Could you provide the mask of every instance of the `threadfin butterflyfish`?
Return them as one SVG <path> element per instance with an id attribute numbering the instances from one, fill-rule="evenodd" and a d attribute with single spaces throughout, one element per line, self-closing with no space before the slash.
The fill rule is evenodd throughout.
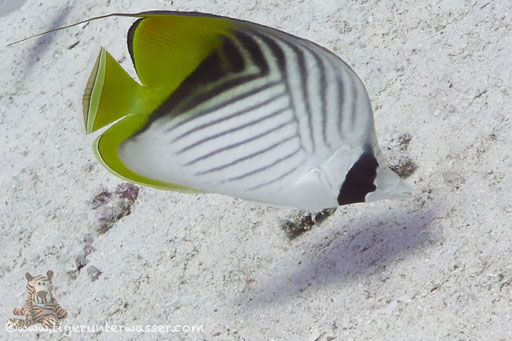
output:
<path id="1" fill-rule="evenodd" d="M 312 42 L 260 24 L 219 16 L 194 12 L 175 12 L 157 11 L 132 14 L 112 14 L 138 18 L 128 31 L 128 48 L 139 82 L 135 81 L 105 49 L 101 49 L 86 87 L 83 103 L 86 132 L 92 133 L 103 127 L 110 126 L 94 141 L 94 152 L 100 162 L 115 175 L 133 183 L 182 192 L 210 192 L 280 206 L 309 210 L 331 208 L 341 205 L 390 198 L 402 198 L 411 195 L 411 187 L 389 169 L 378 145 L 370 100 L 362 81 L 350 67 L 332 52 Z"/>

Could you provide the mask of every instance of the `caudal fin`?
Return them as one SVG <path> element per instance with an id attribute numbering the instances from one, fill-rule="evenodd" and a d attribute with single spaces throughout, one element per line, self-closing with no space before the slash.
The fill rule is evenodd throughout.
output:
<path id="1" fill-rule="evenodd" d="M 229 20 L 215 17 L 187 16 L 174 13 L 153 13 L 149 12 L 132 15 L 124 14 L 126 16 L 133 16 L 141 18 L 131 26 L 128 36 L 128 44 L 130 55 L 141 84 L 133 80 L 130 76 L 105 49 L 101 49 L 86 87 L 83 98 L 84 118 L 87 133 L 91 133 L 127 115 L 149 115 L 183 82 L 214 49 L 220 46 L 222 36 L 230 34 L 228 29 L 233 25 Z"/>
<path id="2" fill-rule="evenodd" d="M 136 82 L 105 49 L 101 49 L 87 84 L 83 99 L 84 120 L 87 134 L 110 125 L 94 142 L 94 151 L 99 161 L 114 174 L 128 181 L 159 188 L 185 192 L 198 192 L 191 188 L 146 177 L 128 168 L 119 157 L 119 147 L 125 141 L 131 138 L 151 123 L 150 117 L 174 92 L 190 74 L 194 72 L 204 60 L 220 46 L 224 37 L 231 34 L 230 29 L 235 24 L 225 18 L 195 14 L 187 15 L 177 12 L 147 12 L 136 14 L 122 14 L 140 18 L 131 27 L 128 34 L 128 48 L 140 83 Z"/>
<path id="3" fill-rule="evenodd" d="M 149 114 L 153 107 L 149 102 L 148 90 L 136 82 L 105 49 L 101 48 L 100 52 L 86 86 L 83 98 L 84 121 L 87 134 L 91 133 L 127 115 Z"/>

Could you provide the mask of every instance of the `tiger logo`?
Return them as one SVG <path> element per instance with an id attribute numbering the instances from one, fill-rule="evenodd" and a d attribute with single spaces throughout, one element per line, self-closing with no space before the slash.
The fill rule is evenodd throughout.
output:
<path id="1" fill-rule="evenodd" d="M 12 329 L 21 329 L 26 328 L 34 324 L 40 323 L 47 329 L 59 327 L 59 320 L 66 318 L 67 312 L 57 302 L 53 295 L 53 291 L 52 278 L 54 274 L 52 270 L 48 270 L 46 276 L 40 275 L 33 277 L 27 272 L 25 276 L 28 282 L 26 287 L 28 292 L 28 296 L 26 300 L 23 308 L 13 308 L 13 314 L 19 316 L 25 316 L 25 319 L 10 318 L 7 323 L 8 327 Z"/>

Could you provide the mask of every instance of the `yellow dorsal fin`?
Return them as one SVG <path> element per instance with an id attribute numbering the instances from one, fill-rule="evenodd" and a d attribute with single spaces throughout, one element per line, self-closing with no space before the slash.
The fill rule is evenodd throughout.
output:
<path id="1" fill-rule="evenodd" d="M 149 115 L 157 109 L 204 60 L 209 55 L 220 46 L 223 36 L 229 35 L 229 29 L 235 22 L 222 17 L 186 15 L 165 12 L 163 13 L 144 13 L 129 15 L 141 18 L 131 26 L 128 35 L 128 47 L 137 73 L 142 84 L 136 83 L 106 50 L 101 50 L 86 87 L 83 99 L 84 115 L 87 134 L 93 132 L 127 115 Z"/>
<path id="2" fill-rule="evenodd" d="M 165 86 L 174 90 L 212 51 L 220 46 L 222 36 L 230 34 L 229 29 L 234 25 L 234 21 L 222 17 L 208 16 L 187 15 L 172 13 L 155 13 L 140 14 L 142 18 L 132 25 L 128 34 L 128 48 L 141 83 L 146 86 Z"/>
<path id="3" fill-rule="evenodd" d="M 140 18 L 129 29 L 128 40 L 129 51 L 141 84 L 136 82 L 105 49 L 101 49 L 86 87 L 83 98 L 84 119 L 87 133 L 91 133 L 108 125 L 113 124 L 97 138 L 94 144 L 94 151 L 99 161 L 114 174 L 126 180 L 139 184 L 170 190 L 186 192 L 198 192 L 193 189 L 175 184 L 157 181 L 138 174 L 126 167 L 119 157 L 118 150 L 121 143 L 142 129 L 148 121 L 149 117 L 214 50 L 220 47 L 224 36 L 229 36 L 231 31 L 239 22 L 233 19 L 191 12 L 164 12 L 116 13 L 100 16 L 38 34 L 9 44 L 11 46 L 40 35 L 64 29 L 94 20 L 115 16 Z"/>
<path id="4" fill-rule="evenodd" d="M 163 13 L 142 13 L 139 20 L 132 25 L 128 35 L 128 44 L 130 53 L 141 84 L 134 81 L 106 50 L 102 49 L 94 67 L 84 95 L 84 112 L 87 131 L 92 132 L 114 122 L 116 122 L 95 141 L 94 150 L 99 161 L 114 174 L 128 181 L 158 188 L 184 192 L 198 192 L 193 189 L 171 183 L 166 183 L 145 177 L 129 169 L 121 160 L 118 154 L 120 144 L 141 130 L 149 120 L 149 116 L 182 84 L 184 80 L 198 68 L 208 56 L 221 46 L 224 36 L 230 35 L 229 27 L 235 24 L 229 19 L 210 16 L 200 16 Z"/>

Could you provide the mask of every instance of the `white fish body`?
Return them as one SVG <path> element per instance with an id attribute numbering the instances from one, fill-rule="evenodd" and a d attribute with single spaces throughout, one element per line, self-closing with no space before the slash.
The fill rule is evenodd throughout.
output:
<path id="1" fill-rule="evenodd" d="M 175 184 L 200 191 L 224 194 L 239 198 L 276 205 L 311 210 L 335 207 L 343 204 L 409 196 L 411 188 L 387 167 L 377 143 L 370 100 L 362 82 L 348 65 L 329 51 L 309 41 L 257 24 L 226 18 L 197 14 L 172 12 L 167 16 L 190 16 L 200 20 L 229 20 L 230 27 L 227 34 L 219 34 L 219 43 L 179 85 L 176 89 L 152 110 L 139 128 L 116 145 L 119 161 L 134 174 L 162 183 Z M 139 75 L 144 84 L 145 73 L 137 67 L 145 53 L 137 52 L 138 45 L 163 48 L 167 36 L 155 29 L 151 34 L 142 34 L 150 27 L 156 27 L 162 13 L 144 17 L 134 24 L 129 34 L 129 48 Z M 104 156 L 101 135 L 96 144 L 96 151 L 101 161 L 118 175 L 123 176 Z M 143 44 L 136 41 L 144 36 Z"/>

